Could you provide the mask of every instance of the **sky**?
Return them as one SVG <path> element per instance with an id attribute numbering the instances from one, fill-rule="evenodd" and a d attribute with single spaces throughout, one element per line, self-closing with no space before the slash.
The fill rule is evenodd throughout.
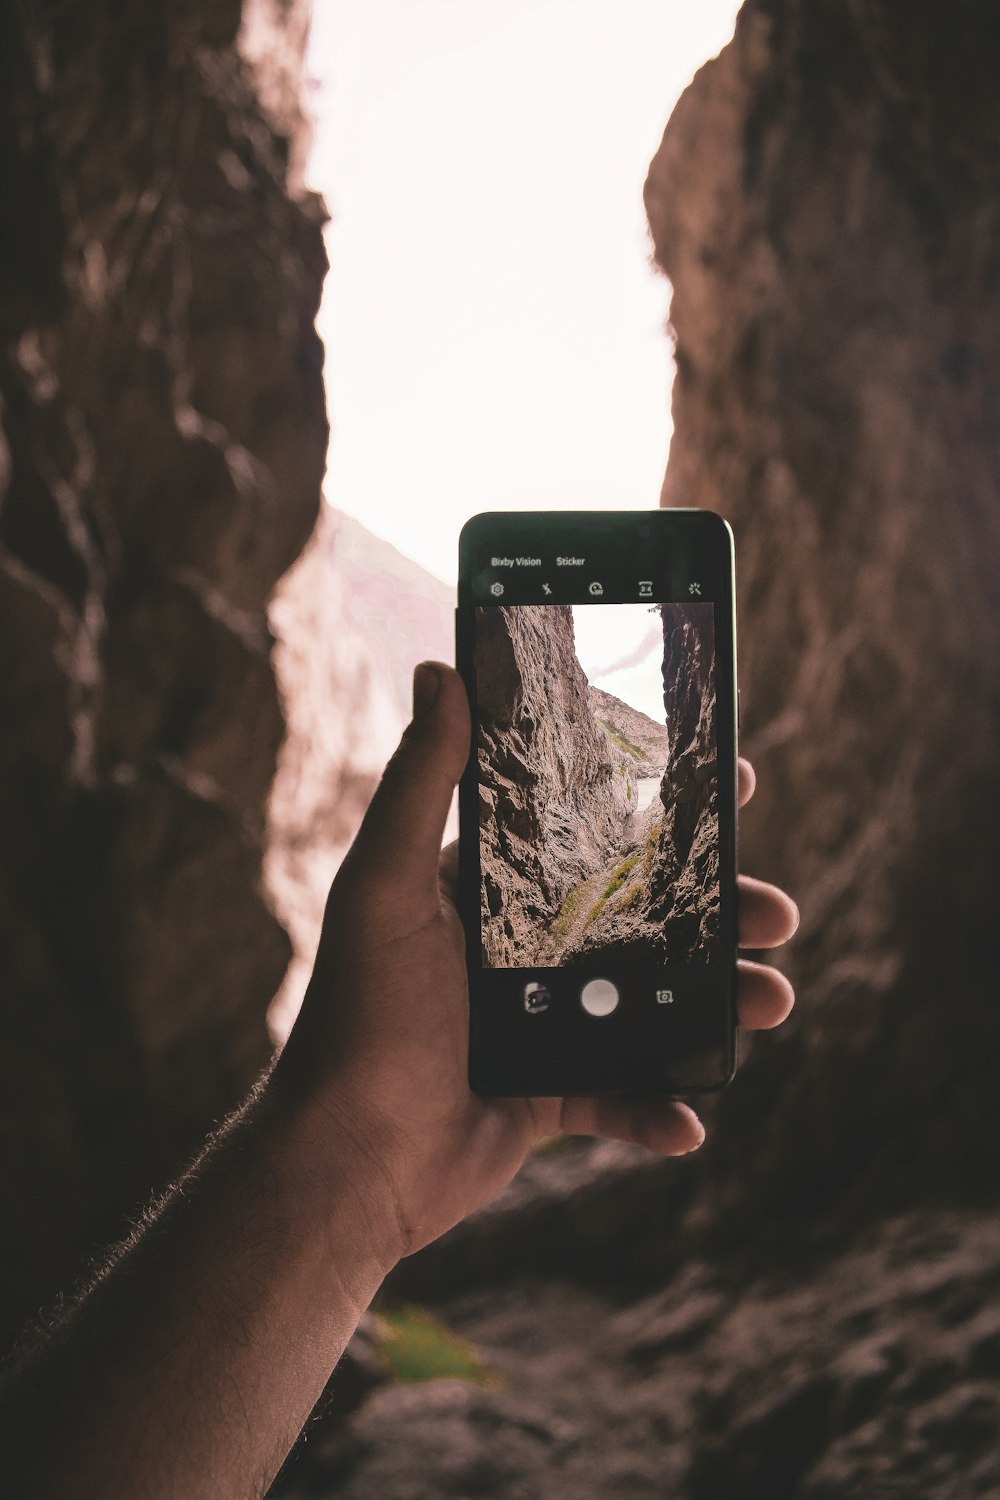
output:
<path id="1" fill-rule="evenodd" d="M 663 633 L 658 610 L 645 603 L 573 605 L 574 634 L 577 658 L 591 684 L 615 696 L 660 724 L 665 722 L 662 687 Z"/>
<path id="2" fill-rule="evenodd" d="M 326 378 L 333 429 L 325 495 L 446 582 L 455 581 L 458 531 L 467 516 L 486 509 L 655 508 L 669 443 L 670 351 L 664 331 L 670 288 L 652 269 L 641 187 L 673 104 L 697 67 L 730 39 L 737 0 L 372 0 L 316 0 L 308 61 L 316 128 L 308 175 L 333 214 L 326 236 L 332 268 L 318 322 L 327 350 Z"/>

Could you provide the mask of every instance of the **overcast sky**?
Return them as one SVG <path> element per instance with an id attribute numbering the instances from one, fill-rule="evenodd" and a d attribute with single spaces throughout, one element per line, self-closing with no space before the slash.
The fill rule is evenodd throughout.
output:
<path id="1" fill-rule="evenodd" d="M 647 604 L 586 604 L 573 606 L 574 631 L 577 657 L 589 681 L 595 686 L 615 696 L 660 724 L 664 723 L 662 675 L 663 643 L 662 626 L 658 612 Z"/>
<path id="2" fill-rule="evenodd" d="M 454 581 L 457 532 L 468 515 L 490 508 L 637 508 L 656 506 L 668 447 L 671 362 L 665 336 L 668 284 L 651 270 L 641 186 L 675 100 L 692 73 L 731 36 L 738 0 L 358 0 L 316 0 L 309 63 L 317 125 L 310 175 L 334 215 L 327 239 L 332 268 L 320 317 L 333 431 L 327 497 L 445 580 Z"/>

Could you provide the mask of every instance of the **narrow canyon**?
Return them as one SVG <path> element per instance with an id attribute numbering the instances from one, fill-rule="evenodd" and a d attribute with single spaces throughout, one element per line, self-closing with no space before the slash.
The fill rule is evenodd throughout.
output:
<path id="1" fill-rule="evenodd" d="M 682 605 L 662 608 L 664 724 L 589 682 L 575 649 L 573 610 L 567 606 L 480 609 L 477 622 L 478 742 L 483 959 L 489 967 L 523 967 L 638 960 L 703 961 L 710 957 L 718 929 L 718 821 L 716 784 L 714 652 L 710 618 Z"/>

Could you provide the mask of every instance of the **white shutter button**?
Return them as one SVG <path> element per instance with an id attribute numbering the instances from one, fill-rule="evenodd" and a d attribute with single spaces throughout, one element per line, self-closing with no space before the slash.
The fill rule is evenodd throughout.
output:
<path id="1" fill-rule="evenodd" d="M 584 1010 L 589 1014 L 596 1017 L 603 1017 L 611 1014 L 618 1006 L 620 997 L 617 987 L 607 979 L 593 979 L 583 986 L 580 996 L 580 1002 Z"/>

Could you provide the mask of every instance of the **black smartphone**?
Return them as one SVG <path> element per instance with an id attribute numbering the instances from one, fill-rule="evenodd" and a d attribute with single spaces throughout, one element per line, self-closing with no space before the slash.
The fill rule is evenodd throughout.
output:
<path id="1" fill-rule="evenodd" d="M 469 1077 L 480 1094 L 518 1096 L 695 1092 L 723 1087 L 735 1070 L 737 713 L 733 535 L 727 523 L 711 511 L 671 509 L 648 512 L 496 512 L 473 517 L 461 531 L 456 657 L 469 694 L 473 725 L 472 754 L 460 787 L 459 895 L 467 942 L 470 1000 Z"/>

